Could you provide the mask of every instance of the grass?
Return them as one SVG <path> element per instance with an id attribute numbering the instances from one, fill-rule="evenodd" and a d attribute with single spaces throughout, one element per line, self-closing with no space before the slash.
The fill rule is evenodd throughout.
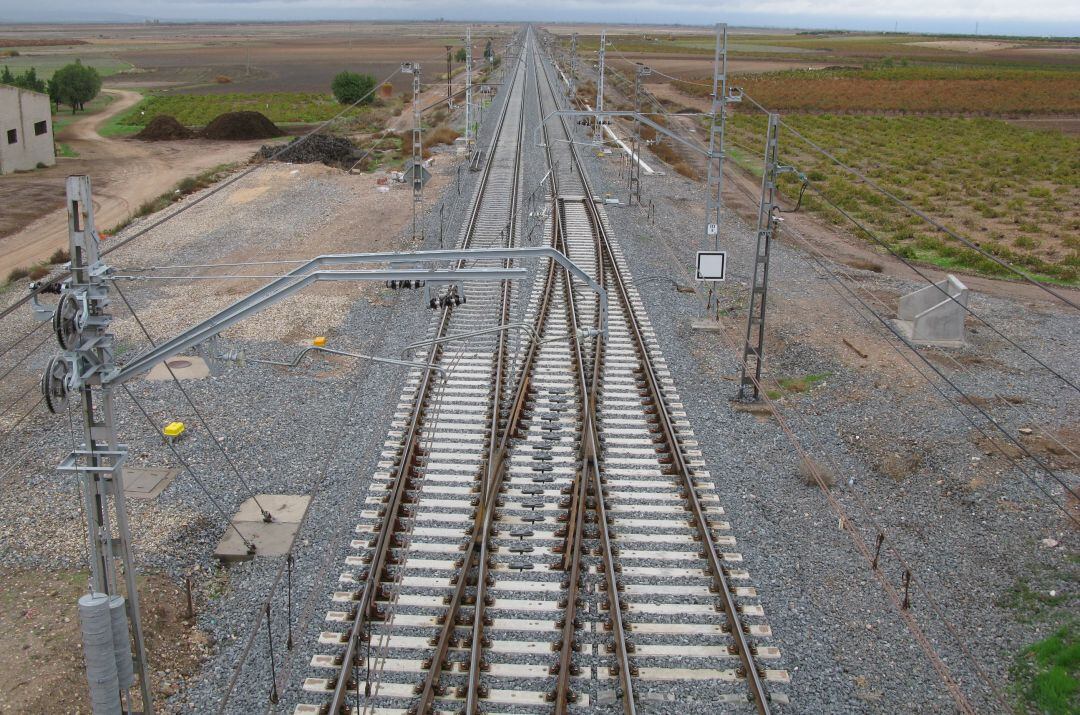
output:
<path id="1" fill-rule="evenodd" d="M 62 108 L 60 112 L 52 115 L 52 120 L 54 136 L 58 134 L 70 124 L 89 115 L 97 114 L 105 109 L 114 101 L 115 96 L 101 92 L 97 97 L 86 104 L 85 109 L 76 114 L 72 114 L 69 107 Z"/>
<path id="2" fill-rule="evenodd" d="M 186 126 L 205 126 L 222 113 L 240 111 L 259 111 L 276 123 L 312 123 L 327 120 L 344 108 L 330 94 L 297 92 L 275 92 L 271 93 L 240 93 L 199 95 L 157 94 L 149 96 L 137 105 L 116 118 L 114 124 L 137 132 L 154 117 L 160 115 L 170 115 Z"/>
<path id="3" fill-rule="evenodd" d="M 69 158 L 76 158 L 79 156 L 78 152 L 71 148 L 71 146 L 65 143 L 57 143 L 56 148 L 56 154 L 58 157 Z"/>
<path id="4" fill-rule="evenodd" d="M 1003 121 L 978 118 L 803 115 L 784 116 L 790 125 L 895 194 L 998 257 L 1039 279 L 1075 286 L 1080 275 L 1080 191 L 1080 137 L 1022 128 Z M 841 169 L 790 134 L 781 131 L 781 162 L 797 166 L 823 195 L 876 233 L 902 255 L 950 269 L 964 269 L 991 276 L 1008 276 L 1010 271 L 942 234 Z M 751 150 L 762 144 L 764 117 L 739 113 L 729 122 L 729 141 L 742 155 L 732 152 L 736 164 L 761 167 Z M 836 210 L 808 190 L 802 206 L 838 226 L 854 227 Z M 794 175 L 786 173 L 780 182 L 787 196 L 796 196 L 799 184 Z"/>
<path id="5" fill-rule="evenodd" d="M 1076 715 L 1080 710 L 1080 698 L 1076 697 L 1080 689 L 1080 642 L 1077 631 L 1077 622 L 1074 620 L 1057 630 L 1052 635 L 1025 648 L 1017 659 L 1012 672 L 1019 702 L 1018 711 L 1023 712 L 1036 712 L 1048 715 Z"/>
<path id="6" fill-rule="evenodd" d="M 48 55 L 22 56 L 0 59 L 0 66 L 8 66 L 12 73 L 17 74 L 31 67 L 35 68 L 38 77 L 44 80 L 49 80 L 57 70 L 80 59 L 83 64 L 95 68 L 102 77 L 107 77 L 132 69 L 133 65 L 124 61 L 108 57 L 85 57 L 75 54 L 69 55 Z"/>
<path id="7" fill-rule="evenodd" d="M 766 390 L 766 393 L 770 399 L 776 400 L 781 398 L 787 394 L 793 394 L 806 392 L 816 385 L 824 381 L 833 374 L 830 372 L 814 373 L 801 376 L 791 377 L 781 377 L 776 380 L 779 389 L 774 389 Z"/>

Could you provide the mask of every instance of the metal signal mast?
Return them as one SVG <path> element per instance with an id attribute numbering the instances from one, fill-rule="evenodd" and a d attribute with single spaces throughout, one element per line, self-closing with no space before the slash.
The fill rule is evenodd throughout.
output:
<path id="1" fill-rule="evenodd" d="M 604 108 L 604 89 L 605 67 L 606 30 L 602 30 L 600 38 L 598 76 L 596 106 L 595 108 L 598 113 L 602 113 Z M 603 138 L 603 132 L 604 116 L 601 114 L 597 114 L 595 123 L 594 136 L 594 141 L 601 142 Z"/>
<path id="2" fill-rule="evenodd" d="M 472 60 L 473 50 L 471 36 L 471 25 L 466 27 L 466 36 L 465 40 L 466 56 L 465 65 L 466 69 L 465 110 L 465 132 L 464 132 L 466 147 L 470 146 L 473 141 L 472 124 Z"/>

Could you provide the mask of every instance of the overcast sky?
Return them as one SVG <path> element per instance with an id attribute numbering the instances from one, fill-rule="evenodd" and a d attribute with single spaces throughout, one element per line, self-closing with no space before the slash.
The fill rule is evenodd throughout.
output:
<path id="1" fill-rule="evenodd" d="M 52 21 L 137 20 L 152 18 L 164 20 L 251 20 L 388 19 L 529 20 L 538 22 L 577 21 L 708 24 L 723 20 L 730 24 L 778 27 L 830 28 L 973 33 L 978 22 L 979 34 L 1080 35 L 1080 0 L 858 0 L 727 0 L 708 2 L 645 0 L 473 0 L 184 0 L 93 0 L 37 0 L 31 4 L 21 0 L 0 0 L 0 22 Z"/>

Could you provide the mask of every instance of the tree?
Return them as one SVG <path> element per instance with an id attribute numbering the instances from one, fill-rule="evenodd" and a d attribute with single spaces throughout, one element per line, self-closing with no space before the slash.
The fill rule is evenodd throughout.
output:
<path id="1" fill-rule="evenodd" d="M 492 48 L 492 41 L 489 39 L 486 43 L 484 51 L 484 56 L 487 61 L 491 62 L 494 56 L 494 52 Z"/>
<path id="2" fill-rule="evenodd" d="M 46 83 L 37 77 L 36 73 L 36 69 L 32 67 L 20 74 L 14 75 L 6 65 L 0 70 L 0 84 L 6 84 L 33 91 L 42 92 L 46 92 Z"/>
<path id="3" fill-rule="evenodd" d="M 359 102 L 363 104 L 367 104 L 373 102 L 376 79 L 372 75 L 343 71 L 334 77 L 331 86 L 332 92 L 339 103 L 349 105 Z"/>
<path id="4" fill-rule="evenodd" d="M 82 65 L 81 61 L 77 59 L 75 63 L 64 66 L 55 73 L 52 79 L 53 86 L 49 88 L 50 96 L 54 96 L 58 104 L 62 102 L 71 106 L 73 115 L 78 109 L 84 109 L 85 103 L 94 99 L 101 90 L 101 79 L 96 69 Z"/>
<path id="5" fill-rule="evenodd" d="M 455 55 L 455 60 L 460 63 L 467 62 L 468 56 L 466 49 L 463 47 L 458 49 L 457 53 Z"/>

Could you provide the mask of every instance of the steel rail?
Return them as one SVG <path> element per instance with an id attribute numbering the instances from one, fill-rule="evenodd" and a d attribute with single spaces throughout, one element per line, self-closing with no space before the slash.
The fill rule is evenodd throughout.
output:
<path id="1" fill-rule="evenodd" d="M 361 638 L 368 638 L 364 625 L 369 617 L 378 613 L 376 600 L 392 544 L 400 522 L 402 507 L 406 500 L 407 487 L 412 484 L 411 471 L 414 462 L 421 456 L 419 442 L 425 406 L 433 384 L 432 371 L 423 371 L 416 395 L 412 417 L 405 433 L 405 443 L 392 481 L 393 485 L 387 507 L 380 510 L 381 523 L 377 535 L 371 566 L 368 571 L 344 652 L 341 658 L 341 670 L 336 679 L 328 711 L 333 715 L 344 712 L 347 693 L 352 684 L 348 675 L 359 655 Z M 490 173 L 488 166 L 481 175 L 477 199 L 469 216 L 465 234 L 467 243 L 472 236 L 478 220 L 481 201 Z M 445 336 L 453 309 L 448 306 L 443 310 L 435 336 Z M 509 102 L 508 92 L 498 117 L 495 142 L 501 133 Z M 436 362 L 443 347 L 437 343 L 431 346 L 426 359 L 428 363 Z M 465 261 L 459 261 L 458 266 L 463 267 Z"/>
<path id="2" fill-rule="evenodd" d="M 737 603 L 734 598 L 733 587 L 729 584 L 718 548 L 701 504 L 693 478 L 687 465 L 644 339 L 637 316 L 632 306 L 625 280 L 619 271 L 609 237 L 604 229 L 596 205 L 589 201 L 589 210 L 597 224 L 604 250 L 605 258 L 612 266 L 610 274 L 619 301 L 623 304 L 630 334 L 641 361 L 641 367 L 647 390 L 656 403 L 658 421 L 673 462 L 673 470 L 680 480 L 691 515 L 690 523 L 697 531 L 702 544 L 701 556 L 705 559 L 713 580 L 713 589 L 718 595 L 727 620 L 726 629 L 734 639 L 734 647 L 741 664 L 736 674 L 747 679 L 750 698 L 761 715 L 767 715 L 770 711 L 767 694 L 760 671 L 753 659 L 754 651 L 747 638 L 747 631 L 742 624 Z"/>
<path id="3" fill-rule="evenodd" d="M 570 571 L 567 582 L 566 613 L 562 625 L 562 636 L 559 649 L 558 678 L 553 698 L 557 715 L 564 715 L 575 698 L 570 686 L 570 679 L 574 674 L 572 655 L 575 649 L 576 613 L 581 577 L 581 560 L 583 548 L 585 513 L 588 506 L 588 490 L 591 485 L 596 493 L 597 521 L 605 582 L 609 597 L 609 611 L 615 645 L 616 669 L 622 689 L 623 711 L 628 715 L 636 714 L 632 677 L 634 671 L 628 660 L 629 650 L 623 625 L 614 560 L 599 472 L 597 434 L 595 424 L 597 389 L 601 381 L 603 341 L 597 333 L 592 352 L 592 371 L 588 383 L 584 373 L 584 358 L 579 341 L 575 339 L 572 346 L 578 366 L 580 388 L 582 392 L 582 440 L 580 452 L 581 466 L 575 476 L 572 501 L 563 550 L 562 569 Z M 550 173 L 553 208 L 552 220 L 557 249 L 569 254 L 557 174 L 553 167 Z M 542 114 L 544 102 L 539 78 L 542 74 L 553 104 L 556 100 L 550 77 L 543 67 L 542 59 L 538 58 L 537 92 Z M 567 282 L 566 288 L 568 308 L 572 317 L 572 325 L 577 325 L 577 308 L 571 285 Z M 549 168 L 556 165 L 546 125 L 541 127 Z M 598 260 L 596 281 L 604 285 L 603 262 Z M 580 163 L 572 160 L 575 173 L 583 179 Z M 568 140 L 572 137 L 563 123 L 562 127 Z M 598 296 L 598 300 L 604 300 L 607 296 Z M 601 312 L 598 304 L 597 320 Z"/>
<path id="4" fill-rule="evenodd" d="M 619 269 L 611 242 L 594 201 L 585 201 L 586 207 L 596 229 L 603 259 L 611 265 L 610 277 L 619 301 L 623 306 L 630 334 L 640 359 L 642 374 L 648 391 L 657 406 L 657 419 L 665 441 L 670 448 L 674 471 L 681 481 L 691 516 L 690 523 L 697 531 L 703 546 L 701 556 L 705 559 L 713 580 L 713 589 L 721 599 L 721 606 L 727 619 L 726 628 L 734 640 L 734 648 L 741 664 L 737 673 L 746 679 L 749 689 L 748 695 L 761 715 L 770 713 L 768 698 L 761 675 L 753 658 L 754 653 L 739 615 L 739 609 L 728 581 L 719 551 L 700 502 L 692 476 L 687 465 L 644 339 L 636 313 L 630 300 L 626 282 Z M 586 196 L 592 197 L 587 175 L 579 169 Z M 619 601 L 617 591 L 609 591 L 609 608 L 617 607 Z M 597 506 L 602 509 L 603 498 L 602 485 L 597 484 Z M 577 153 L 577 147 L 571 143 L 568 147 L 580 168 L 581 163 Z M 567 130 L 564 119 L 560 116 L 563 129 Z M 614 611 L 609 611 L 614 626 Z"/>
<path id="5" fill-rule="evenodd" d="M 468 574 L 476 554 L 478 542 L 482 542 L 485 548 L 481 549 L 481 564 L 486 563 L 487 530 L 491 527 L 488 516 L 493 510 L 494 490 L 489 495 L 489 487 L 499 476 L 491 478 L 494 462 L 501 461 L 502 448 L 495 449 L 501 408 L 502 381 L 507 332 L 501 331 L 494 368 L 495 383 L 491 408 L 491 421 L 488 438 L 488 454 L 481 486 L 481 493 L 469 541 L 461 560 L 461 567 L 447 608 L 442 615 L 442 626 L 434 644 L 435 650 L 428 663 L 427 673 L 422 683 L 418 684 L 418 698 L 409 711 L 425 715 L 433 709 L 434 698 L 442 691 L 439 683 L 450 646 L 454 639 L 460 607 L 465 600 L 469 579 Z M 489 160 L 485 165 L 483 180 L 466 234 L 470 238 L 476 226 L 487 186 L 487 179 L 495 162 Z M 523 122 L 519 121 L 515 150 L 513 192 L 517 192 L 521 153 L 521 129 Z M 500 116 L 498 137 L 493 138 L 491 145 L 496 147 L 501 139 L 503 125 L 514 88 L 506 93 Z M 479 657 L 475 667 L 470 667 L 470 678 L 466 696 L 474 703 L 479 692 L 478 681 L 473 681 L 473 674 L 480 671 Z M 510 299 L 509 284 L 504 284 L 501 309 L 503 323 L 507 322 Z M 481 636 L 476 643 L 470 643 L 470 665 L 484 642 Z M 482 616 L 476 617 L 483 599 L 477 597 L 474 607 L 474 632 L 478 621 L 482 626 Z M 511 196 L 510 220 L 513 225 L 515 197 Z M 524 100 L 518 109 L 520 117 L 524 118 Z M 513 230 L 507 233 L 508 244 L 512 239 Z M 520 59 L 514 73 L 520 73 Z M 484 580 L 482 573 L 477 586 Z"/>

